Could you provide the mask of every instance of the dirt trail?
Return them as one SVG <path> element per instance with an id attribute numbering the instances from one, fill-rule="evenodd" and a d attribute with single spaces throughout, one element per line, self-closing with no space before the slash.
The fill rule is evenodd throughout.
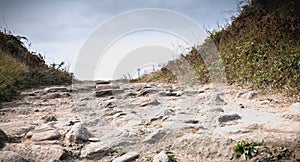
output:
<path id="1" fill-rule="evenodd" d="M 242 140 L 253 142 L 262 142 L 271 148 L 283 148 L 288 150 L 290 161 L 295 161 L 300 158 L 300 103 L 292 104 L 286 102 L 284 98 L 279 96 L 264 96 L 255 92 L 227 85 L 222 91 L 215 93 L 213 85 L 191 86 L 186 86 L 166 84 L 156 84 L 132 83 L 128 84 L 97 82 L 81 82 L 68 87 L 50 87 L 22 92 L 23 99 L 6 104 L 0 110 L 0 128 L 8 136 L 3 138 L 0 131 L 0 139 L 6 143 L 0 152 L 0 159 L 15 159 L 19 158 L 31 161 L 96 161 L 164 161 L 174 158 L 178 161 L 239 161 L 239 159 L 233 159 L 233 148 L 236 142 Z M 261 161 L 269 159 L 261 157 Z"/>

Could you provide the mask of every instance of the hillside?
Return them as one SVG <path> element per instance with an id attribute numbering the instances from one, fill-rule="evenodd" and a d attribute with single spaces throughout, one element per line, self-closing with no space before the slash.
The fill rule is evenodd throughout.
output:
<path id="1" fill-rule="evenodd" d="M 70 84 L 72 81 L 72 75 L 67 72 L 60 67 L 64 64 L 61 64 L 58 66 L 54 65 L 50 66 L 47 65 L 41 55 L 37 55 L 33 52 L 30 52 L 24 45 L 22 41 L 27 39 L 25 37 L 15 36 L 11 34 L 0 32 L 0 96 L 0 103 L 4 101 L 9 101 L 18 97 L 18 91 L 23 89 L 49 85 Z"/>
<path id="2" fill-rule="evenodd" d="M 296 0 L 253 0 L 242 7 L 240 12 L 237 17 L 232 17 L 232 23 L 218 30 L 210 32 L 210 35 L 204 43 L 192 49 L 187 55 L 183 55 L 178 59 L 170 62 L 160 71 L 155 72 L 149 75 L 144 76 L 136 81 L 153 81 L 174 82 L 176 76 L 167 70 L 174 67 L 179 67 L 184 59 L 193 67 L 196 72 L 194 79 L 199 83 L 207 83 L 211 81 L 206 65 L 201 56 L 212 46 L 209 42 L 213 41 L 218 50 L 225 68 L 227 83 L 232 84 L 245 85 L 251 88 L 259 89 L 265 92 L 275 93 L 280 92 L 290 96 L 293 96 L 299 99 L 300 93 L 300 36 L 300 2 Z"/>

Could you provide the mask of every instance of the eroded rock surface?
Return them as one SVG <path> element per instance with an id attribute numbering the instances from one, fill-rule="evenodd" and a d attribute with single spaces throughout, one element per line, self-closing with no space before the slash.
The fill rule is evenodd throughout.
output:
<path id="1" fill-rule="evenodd" d="M 300 154 L 299 103 L 285 103 L 283 96 L 265 96 L 255 92 L 235 87 L 224 87 L 223 92 L 215 92 L 213 85 L 199 85 L 189 86 L 185 85 L 133 83 L 127 84 L 119 82 L 104 81 L 90 82 L 86 81 L 69 86 L 51 87 L 40 89 L 35 89 L 21 92 L 23 99 L 4 104 L 0 111 L 1 115 L 0 126 L 0 140 L 3 148 L 0 152 L 0 157 L 11 160 L 46 161 L 135 161 L 140 162 L 149 161 L 167 161 L 173 158 L 179 161 L 229 161 L 233 156 L 233 148 L 236 142 L 243 140 L 258 142 L 263 141 L 267 144 L 290 149 L 292 155 Z M 298 156 L 291 156 L 295 162 Z"/>

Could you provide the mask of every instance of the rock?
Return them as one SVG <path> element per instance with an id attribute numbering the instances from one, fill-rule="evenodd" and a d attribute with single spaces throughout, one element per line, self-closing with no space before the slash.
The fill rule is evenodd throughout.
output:
<path id="1" fill-rule="evenodd" d="M 168 162 L 169 160 L 169 159 L 165 151 L 161 151 L 160 153 L 155 155 L 153 158 L 153 162 Z"/>
<path id="2" fill-rule="evenodd" d="M 223 94 L 216 94 L 211 97 L 213 98 L 211 98 L 209 103 L 212 104 L 224 104 L 225 102 L 220 96 Z"/>
<path id="3" fill-rule="evenodd" d="M 150 94 L 158 93 L 160 90 L 155 88 L 145 88 L 147 89 L 142 89 L 138 94 L 137 96 L 140 97 L 140 96 L 144 96 Z"/>
<path id="4" fill-rule="evenodd" d="M 8 138 L 4 131 L 0 129 L 0 148 L 3 148 L 5 146 L 5 142 L 8 142 Z"/>
<path id="5" fill-rule="evenodd" d="M 110 84 L 111 82 L 110 81 L 98 80 L 97 79 L 96 84 Z"/>
<path id="6" fill-rule="evenodd" d="M 108 89 L 120 89 L 120 86 L 117 85 L 105 84 L 104 85 L 100 84 L 101 85 L 96 85 L 96 91 L 98 91 Z"/>
<path id="7" fill-rule="evenodd" d="M 14 143 L 6 146 L 3 150 L 6 151 L 12 151 L 20 154 L 26 159 L 30 161 L 36 161 L 47 162 L 55 160 L 63 160 L 68 158 L 68 155 L 64 153 L 65 152 L 61 149 L 60 149 L 53 147 L 49 147 L 31 144 L 15 143 Z"/>
<path id="8" fill-rule="evenodd" d="M 67 133 L 65 136 L 65 138 L 68 143 L 80 143 L 88 141 L 91 136 L 91 135 L 87 129 L 88 128 L 86 128 L 80 123 L 75 123 L 72 127 Z"/>
<path id="9" fill-rule="evenodd" d="M 221 124 L 223 122 L 227 122 L 241 119 L 241 116 L 237 114 L 234 114 L 230 115 L 221 115 L 218 119 L 218 120 Z"/>
<path id="10" fill-rule="evenodd" d="M 102 90 L 96 91 L 96 97 L 103 97 L 110 96 L 116 94 L 122 93 L 125 91 L 121 89 L 104 89 L 106 90 Z"/>
<path id="11" fill-rule="evenodd" d="M 57 121 L 56 117 L 54 116 L 56 115 L 50 114 L 48 115 L 46 115 L 41 118 L 43 120 L 44 120 L 45 123 L 53 121 Z"/>
<path id="12" fill-rule="evenodd" d="M 193 95 L 195 95 L 199 93 L 199 91 L 197 90 L 190 90 L 188 91 L 184 91 L 183 93 L 190 96 Z"/>
<path id="13" fill-rule="evenodd" d="M 1 159 L 0 161 L 3 162 L 28 162 L 28 160 L 24 159 L 21 154 L 11 151 L 0 151 L 0 159 Z"/>
<path id="14" fill-rule="evenodd" d="M 70 92 L 70 90 L 68 88 L 64 87 L 48 87 L 50 88 L 45 88 L 44 91 L 44 93 L 48 93 L 61 92 Z"/>
<path id="15" fill-rule="evenodd" d="M 224 112 L 224 110 L 222 108 L 218 107 L 217 108 L 215 107 L 213 108 L 211 108 L 206 111 L 211 112 Z"/>
<path id="16" fill-rule="evenodd" d="M 93 160 L 101 159 L 102 158 L 111 152 L 111 150 L 115 145 L 115 143 L 108 141 L 107 143 L 101 142 L 97 142 L 88 144 L 82 149 L 81 153 L 81 157 Z"/>
<path id="17" fill-rule="evenodd" d="M 181 91 L 172 91 L 169 90 L 165 91 L 158 93 L 162 96 L 177 96 L 178 97 L 182 95 L 184 93 Z"/>
<path id="18" fill-rule="evenodd" d="M 143 107 L 148 105 L 152 105 L 155 106 L 160 104 L 161 103 L 156 100 L 158 99 L 151 99 L 150 101 L 146 102 L 141 105 Z"/>
<path id="19" fill-rule="evenodd" d="M 63 93 L 59 92 L 55 92 L 53 93 L 49 93 L 41 97 L 43 99 L 53 99 L 60 98 L 69 97 L 72 95 L 69 93 L 65 92 Z"/>
<path id="20" fill-rule="evenodd" d="M 159 130 L 158 130 L 154 132 L 149 135 L 144 139 L 143 143 L 148 143 L 152 144 L 156 143 L 166 135 L 166 131 L 161 129 Z"/>
<path id="21" fill-rule="evenodd" d="M 135 152 L 129 152 L 113 160 L 112 162 L 131 162 L 138 158 L 139 157 L 139 153 Z"/>
<path id="22" fill-rule="evenodd" d="M 234 141 L 232 139 L 228 139 L 221 137 L 216 137 L 209 135 L 199 134 L 195 134 L 189 133 L 191 134 L 186 134 L 176 139 L 170 149 L 175 152 L 179 152 L 187 156 L 202 157 L 204 162 L 205 161 L 228 161 L 228 159 L 232 156 L 233 152 L 232 146 L 234 145 Z"/>
<path id="23" fill-rule="evenodd" d="M 257 95 L 257 93 L 255 92 L 249 92 L 246 97 L 246 98 L 250 99 L 250 100 L 255 98 Z"/>
<path id="24" fill-rule="evenodd" d="M 191 119 L 183 122 L 185 123 L 192 124 L 196 124 L 200 122 L 197 120 Z"/>
<path id="25" fill-rule="evenodd" d="M 296 114 L 300 115 L 300 103 L 293 103 L 289 108 L 290 113 L 295 114 Z"/>
<path id="26" fill-rule="evenodd" d="M 42 131 L 44 132 L 33 133 L 31 137 L 32 140 L 37 141 L 53 140 L 58 140 L 61 136 L 61 135 L 58 131 L 53 129 L 54 130 Z"/>
<path id="27" fill-rule="evenodd" d="M 106 108 L 113 108 L 118 106 L 114 103 L 110 102 L 107 103 L 103 106 Z"/>
<path id="28" fill-rule="evenodd" d="M 111 117 L 114 119 L 118 118 L 118 117 L 126 115 L 127 114 L 123 112 L 119 112 L 115 114 Z"/>
<path id="29" fill-rule="evenodd" d="M 89 138 L 88 141 L 93 142 L 100 142 L 102 140 L 98 138 Z"/>
<path id="30" fill-rule="evenodd" d="M 255 98 L 256 96 L 257 98 L 257 93 L 252 91 L 248 92 L 241 92 L 237 94 L 237 98 L 241 98 L 250 99 L 250 100 Z"/>
<path id="31" fill-rule="evenodd" d="M 34 125 L 24 122 L 10 122 L 8 123 L 0 123 L 0 127 L 8 136 L 15 137 L 19 137 L 17 138 L 25 136 L 25 134 L 32 130 L 33 128 L 34 130 Z"/>

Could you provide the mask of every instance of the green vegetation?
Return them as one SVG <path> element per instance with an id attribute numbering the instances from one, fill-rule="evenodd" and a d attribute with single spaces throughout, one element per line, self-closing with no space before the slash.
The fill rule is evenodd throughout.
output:
<path id="1" fill-rule="evenodd" d="M 260 144 L 256 143 L 249 143 L 244 141 L 240 141 L 236 143 L 234 150 L 235 156 L 240 157 L 242 157 L 243 160 L 247 160 L 255 156 L 256 156 L 256 155 L 258 151 L 256 147 Z"/>
<path id="2" fill-rule="evenodd" d="M 296 158 L 295 152 L 291 151 L 295 148 L 292 147 L 291 150 L 281 146 L 277 146 L 273 145 L 271 148 L 266 146 L 263 142 L 259 143 L 255 142 L 250 142 L 240 141 L 235 144 L 234 149 L 234 158 L 239 159 L 237 158 L 241 158 L 244 160 L 248 160 L 254 158 L 253 162 L 254 161 L 278 161 L 291 160 Z"/>
<path id="3" fill-rule="evenodd" d="M 0 32 L 0 103 L 2 102 L 9 101 L 18 97 L 18 92 L 23 89 L 27 88 L 31 88 L 39 86 L 54 85 L 67 84 L 71 84 L 72 80 L 72 75 L 65 70 L 61 69 L 63 62 L 57 67 L 54 65 L 50 66 L 46 65 L 44 60 L 41 56 L 27 50 L 22 41 L 23 40 L 28 40 L 24 37 L 16 36 L 6 33 Z"/>
<path id="4" fill-rule="evenodd" d="M 195 80 L 199 83 L 207 83 L 212 81 L 207 66 L 222 61 L 226 75 L 226 79 L 228 84 L 246 85 L 250 87 L 274 93 L 281 92 L 299 99 L 300 95 L 300 5 L 300 1 L 294 0 L 252 0 L 242 7 L 237 17 L 232 17 L 232 23 L 220 29 L 210 32 L 210 35 L 203 44 L 192 48 L 190 52 L 186 55 L 182 55 L 179 59 L 170 62 L 161 70 L 145 76 L 135 81 L 153 81 L 174 82 L 178 74 L 168 71 L 168 69 L 180 68 L 182 60 L 186 60 L 191 66 L 196 73 L 194 77 L 189 79 Z M 215 52 L 212 50 L 214 45 L 218 50 L 221 58 L 213 58 Z M 204 62 L 202 57 L 212 55 L 211 59 L 205 58 L 206 64 Z M 218 60 L 213 63 L 208 60 Z"/>

